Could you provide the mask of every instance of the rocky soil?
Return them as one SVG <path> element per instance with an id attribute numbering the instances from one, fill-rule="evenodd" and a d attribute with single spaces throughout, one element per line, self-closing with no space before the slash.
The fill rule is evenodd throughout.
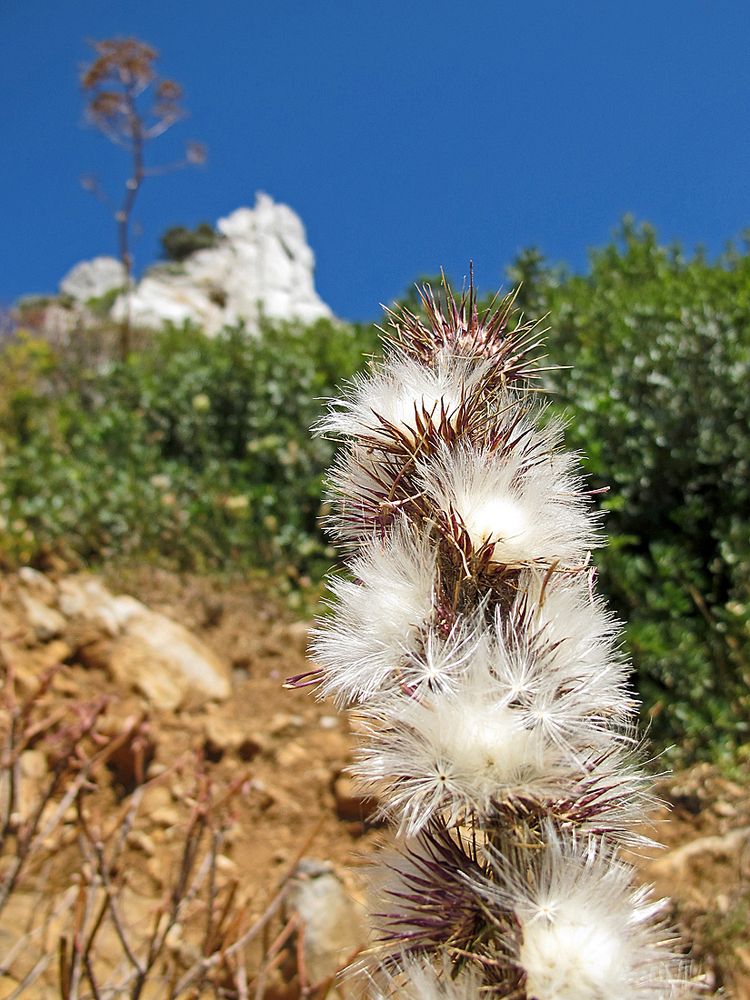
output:
<path id="1" fill-rule="evenodd" d="M 344 772 L 352 746 L 346 718 L 304 691 L 283 690 L 283 679 L 304 672 L 307 628 L 257 586 L 178 576 L 143 568 L 104 580 L 82 576 L 43 576 L 27 570 L 0 580 L 0 669 L 5 685 L 2 730 L 4 749 L 0 794 L 5 853 L 0 867 L 0 999 L 94 997 L 99 996 L 276 998 L 357 996 L 352 983 L 330 987 L 334 971 L 368 944 L 360 906 L 367 858 L 385 834 L 372 820 L 372 803 L 359 800 Z M 750 999 L 750 782 L 730 781 L 708 766 L 700 766 L 661 782 L 658 792 L 669 806 L 654 812 L 655 836 L 667 849 L 637 860 L 642 877 L 674 900 L 674 915 L 709 985 L 708 994 Z"/>

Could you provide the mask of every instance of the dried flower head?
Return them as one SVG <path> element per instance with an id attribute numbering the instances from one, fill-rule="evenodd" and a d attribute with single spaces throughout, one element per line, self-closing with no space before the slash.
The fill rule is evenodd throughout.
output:
<path id="1" fill-rule="evenodd" d="M 350 578 L 334 577 L 330 615 L 319 622 L 312 646 L 317 668 L 301 680 L 353 710 L 359 744 L 351 771 L 396 829 L 396 847 L 384 856 L 373 889 L 373 918 L 381 937 L 372 978 L 376 997 L 453 998 L 492 996 L 518 1000 L 647 1000 L 688 994 L 683 965 L 661 920 L 662 907 L 633 886 L 633 870 L 619 858 L 620 847 L 645 841 L 636 827 L 651 802 L 635 725 L 637 706 L 628 683 L 628 666 L 618 646 L 618 623 L 598 596 L 589 551 L 600 542 L 599 522 L 574 456 L 563 449 L 563 429 L 536 401 L 541 346 L 535 326 L 514 323 L 512 295 L 480 312 L 472 287 L 459 299 L 422 289 L 423 317 L 404 309 L 390 313 L 383 357 L 352 382 L 342 400 L 332 402 L 316 430 L 339 439 L 342 448 L 330 475 L 330 531 L 347 553 Z"/>

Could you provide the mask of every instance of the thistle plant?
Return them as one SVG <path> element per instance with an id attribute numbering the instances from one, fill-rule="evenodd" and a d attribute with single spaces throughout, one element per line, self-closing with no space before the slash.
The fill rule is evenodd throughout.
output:
<path id="1" fill-rule="evenodd" d="M 395 829 L 395 845 L 383 855 L 374 883 L 372 916 L 378 939 L 369 971 L 375 997 L 452 998 L 497 997 L 536 1000 L 640 1000 L 687 995 L 686 974 L 674 937 L 664 922 L 664 905 L 634 886 L 633 869 L 621 855 L 644 838 L 636 831 L 651 803 L 636 726 L 637 707 L 618 640 L 618 623 L 597 594 L 590 552 L 601 540 L 599 518 L 573 455 L 562 449 L 563 428 L 542 403 L 543 344 L 537 325 L 516 321 L 511 294 L 480 313 L 472 286 L 461 298 L 422 288 L 423 316 L 404 308 L 389 312 L 383 355 L 331 405 L 316 430 L 343 443 L 330 477 L 329 531 L 345 551 L 350 576 L 331 578 L 331 614 L 318 622 L 311 651 L 317 668 L 289 683 L 309 686 L 351 711 L 359 743 L 352 772 Z"/>

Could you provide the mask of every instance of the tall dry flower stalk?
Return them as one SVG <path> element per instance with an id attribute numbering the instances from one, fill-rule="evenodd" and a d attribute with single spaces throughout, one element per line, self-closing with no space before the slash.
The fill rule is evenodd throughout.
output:
<path id="1" fill-rule="evenodd" d="M 81 71 L 81 86 L 87 98 L 86 118 L 103 136 L 126 153 L 130 167 L 120 204 L 114 209 L 117 232 L 119 257 L 125 272 L 125 315 L 120 326 L 120 353 L 123 360 L 127 360 L 131 345 L 130 297 L 133 272 L 132 234 L 135 203 L 146 178 L 205 163 L 206 150 L 203 144 L 193 141 L 186 144 L 184 157 L 176 161 L 149 166 L 146 162 L 146 147 L 187 115 L 182 103 L 183 89 L 176 81 L 159 76 L 155 65 L 160 53 L 152 46 L 135 37 L 105 39 L 91 42 L 97 57 Z M 83 186 L 106 204 L 111 204 L 95 175 L 88 175 L 82 179 Z M 148 94 L 151 106 L 146 103 Z"/>
<path id="2" fill-rule="evenodd" d="M 350 578 L 332 577 L 332 613 L 317 625 L 312 652 L 318 669 L 289 683 L 317 685 L 318 694 L 352 710 L 360 742 L 352 771 L 396 829 L 395 847 L 381 860 L 373 918 L 379 944 L 369 971 L 375 997 L 452 998 L 496 997 L 541 1000 L 642 1000 L 686 995 L 686 972 L 673 935 L 664 924 L 664 907 L 634 885 L 633 871 L 621 851 L 643 841 L 636 829 L 651 803 L 636 730 L 636 708 L 618 638 L 619 625 L 597 594 L 589 551 L 601 541 L 599 520 L 573 454 L 562 450 L 563 427 L 546 412 L 536 384 L 542 372 L 542 342 L 535 324 L 514 323 L 512 295 L 479 313 L 472 286 L 460 299 L 422 288 L 424 317 L 405 309 L 390 312 L 383 357 L 352 382 L 342 400 L 333 402 L 317 429 L 344 445 L 330 475 L 330 532 L 345 549 Z"/>

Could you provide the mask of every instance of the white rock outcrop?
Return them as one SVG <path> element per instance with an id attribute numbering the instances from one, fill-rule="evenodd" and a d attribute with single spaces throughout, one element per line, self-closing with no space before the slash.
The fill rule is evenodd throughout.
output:
<path id="1" fill-rule="evenodd" d="M 122 289 L 126 284 L 126 273 L 123 264 L 115 258 L 107 256 L 99 256 L 91 260 L 79 262 L 63 278 L 59 286 L 61 294 L 69 296 L 77 302 L 82 303 L 98 298 L 115 289 Z"/>
<path id="2" fill-rule="evenodd" d="M 199 704 L 209 700 L 226 700 L 231 694 L 230 666 L 188 629 L 164 615 L 150 609 L 130 595 L 113 595 L 99 579 L 82 574 L 63 578 L 58 586 L 57 608 L 64 622 L 76 619 L 91 623 L 99 630 L 102 659 L 118 684 L 139 690 L 154 707 L 164 710 L 175 710 L 187 700 Z"/>
<path id="3" fill-rule="evenodd" d="M 254 208 L 240 208 L 218 221 L 219 242 L 214 247 L 194 252 L 181 264 L 156 265 L 133 290 L 129 302 L 131 321 L 136 327 L 159 328 L 168 320 L 178 325 L 189 320 L 200 326 L 208 336 L 213 336 L 225 326 L 243 321 L 249 331 L 256 330 L 261 317 L 308 322 L 333 315 L 316 293 L 314 285 L 314 255 L 308 244 L 303 224 L 294 211 L 286 205 L 276 203 L 266 194 L 258 193 Z M 122 295 L 113 306 L 112 317 L 118 321 L 125 316 L 126 302 Z"/>

